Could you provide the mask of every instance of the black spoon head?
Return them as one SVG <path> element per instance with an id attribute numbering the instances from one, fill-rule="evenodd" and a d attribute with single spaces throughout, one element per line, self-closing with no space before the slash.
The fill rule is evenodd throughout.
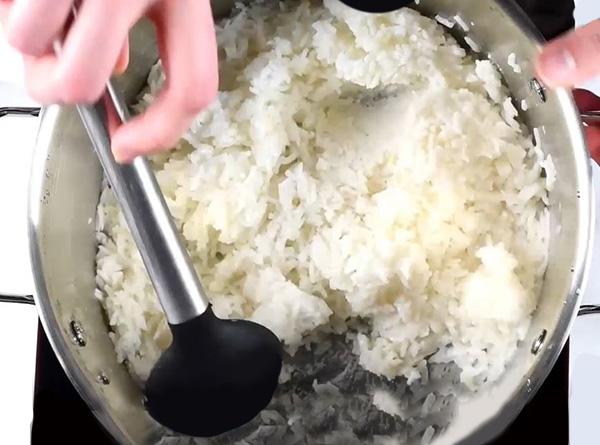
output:
<path id="1" fill-rule="evenodd" d="M 360 11 L 372 13 L 384 13 L 397 10 L 407 6 L 412 3 L 412 0 L 379 0 L 381 1 L 373 0 L 341 0 L 344 4 Z"/>
<path id="2" fill-rule="evenodd" d="M 239 320 L 235 321 L 217 319 L 209 308 L 203 315 L 180 325 L 172 325 L 173 343 L 163 354 L 153 369 L 145 387 L 146 407 L 151 416 L 161 424 L 181 434 L 199 437 L 212 437 L 243 425 L 251 420 L 268 405 L 277 386 L 282 364 L 282 347 L 278 339 L 269 329 L 252 322 Z"/>

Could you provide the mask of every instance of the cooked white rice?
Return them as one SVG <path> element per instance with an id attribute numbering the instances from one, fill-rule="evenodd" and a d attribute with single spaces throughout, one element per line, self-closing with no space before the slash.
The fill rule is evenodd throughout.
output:
<path id="1" fill-rule="evenodd" d="M 437 22 L 408 9 L 382 16 L 354 12 L 335 0 L 325 0 L 324 7 L 307 4 L 245 7 L 218 27 L 221 85 L 218 100 L 198 117 L 176 151 L 154 158 L 158 180 L 218 316 L 253 319 L 275 331 L 290 353 L 318 338 L 318 332 L 348 333 L 364 368 L 387 377 L 418 378 L 426 360 L 458 363 L 464 383 L 473 389 L 498 379 L 526 332 L 537 301 L 548 249 L 548 218 L 543 202 L 555 179 L 541 176 L 542 162 L 547 173 L 554 175 L 551 159 L 545 159 L 516 121 L 516 111 L 502 85 L 499 72 L 489 61 L 473 61 Z M 170 343 L 170 333 L 147 275 L 110 189 L 104 189 L 98 211 L 98 281 L 119 360 L 128 360 L 135 375 L 144 380 L 161 351 Z M 150 90 L 143 98 L 142 107 L 151 101 L 164 79 L 158 66 L 149 77 Z M 351 326 L 357 318 L 370 324 L 368 332 L 355 332 Z"/>

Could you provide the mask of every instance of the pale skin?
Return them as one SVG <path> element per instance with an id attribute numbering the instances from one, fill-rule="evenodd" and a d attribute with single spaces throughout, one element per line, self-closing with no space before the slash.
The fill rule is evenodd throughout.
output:
<path id="1" fill-rule="evenodd" d="M 209 0 L 78 0 L 78 16 L 66 34 L 60 56 L 53 52 L 53 42 L 63 37 L 63 31 L 69 18 L 73 0 L 0 0 L 0 19 L 8 42 L 24 55 L 26 82 L 30 95 L 42 104 L 61 103 L 67 104 L 95 102 L 102 96 L 105 84 L 112 74 L 124 72 L 128 63 L 128 32 L 141 17 L 146 16 L 156 25 L 160 53 L 166 76 L 166 83 L 160 95 L 146 112 L 127 123 L 112 129 L 112 149 L 117 160 L 125 163 L 140 155 L 155 153 L 173 147 L 198 113 L 214 100 L 218 87 L 217 54 L 215 32 Z"/>
<path id="2" fill-rule="evenodd" d="M 575 30 L 549 43 L 544 49 L 537 63 L 537 70 L 540 77 L 545 84 L 552 88 L 561 87 L 571 88 L 600 75 L 600 20 L 596 20 L 588 25 Z M 575 98 L 582 111 L 595 111 L 600 110 L 600 98 L 589 92 L 582 90 L 575 90 Z M 589 126 L 585 128 L 591 155 L 596 161 L 600 163 L 600 127 Z"/>
<path id="3" fill-rule="evenodd" d="M 214 100 L 218 86 L 217 52 L 215 35 L 209 0 L 80 0 L 78 17 L 65 36 L 62 54 L 58 57 L 52 50 L 52 43 L 62 36 L 74 0 L 0 0 L 0 19 L 8 41 L 23 54 L 26 68 L 26 81 L 30 94 L 41 103 L 88 103 L 97 101 L 102 95 L 105 83 L 113 73 L 122 73 L 127 67 L 129 50 L 127 40 L 129 29 L 144 15 L 154 22 L 158 32 L 159 46 L 167 81 L 159 97 L 146 112 L 126 124 L 113 128 L 112 137 L 113 151 L 118 161 L 129 162 L 138 155 L 151 154 L 173 147 L 181 135 L 189 126 L 195 115 Z M 600 19 L 551 42 L 545 47 L 537 62 L 537 70 L 540 78 L 549 87 L 573 87 L 600 74 Z M 583 111 L 600 110 L 600 99 L 588 92 L 576 91 L 576 98 Z M 600 127 L 586 127 L 591 155 L 600 161 Z"/>

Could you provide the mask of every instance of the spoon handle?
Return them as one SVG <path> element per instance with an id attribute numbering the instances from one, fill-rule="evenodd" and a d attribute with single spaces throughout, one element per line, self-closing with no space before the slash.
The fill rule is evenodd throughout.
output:
<path id="1" fill-rule="evenodd" d="M 581 117 L 582 121 L 583 122 L 588 125 L 598 125 L 600 122 L 600 111 L 591 111 L 589 112 L 585 112 L 581 113 Z"/>
<path id="2" fill-rule="evenodd" d="M 78 105 L 77 109 L 93 144 L 94 148 L 119 203 L 169 323 L 177 325 L 201 315 L 209 307 L 209 303 L 165 201 L 149 162 L 143 157 L 137 157 L 130 165 L 122 165 L 117 163 L 112 153 L 109 133 L 106 123 L 106 110 L 102 105 Z M 109 82 L 107 86 L 106 103 L 113 106 L 122 123 L 129 119 L 128 110 L 113 83 Z"/>
<path id="3" fill-rule="evenodd" d="M 394 11 L 410 5 L 414 0 L 381 0 L 377 1 L 369 0 L 342 0 L 343 3 L 350 7 L 364 12 L 375 13 L 385 13 Z"/>

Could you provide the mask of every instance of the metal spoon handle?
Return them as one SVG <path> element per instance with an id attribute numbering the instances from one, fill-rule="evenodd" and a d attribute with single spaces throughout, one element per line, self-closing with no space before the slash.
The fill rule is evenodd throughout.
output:
<path id="1" fill-rule="evenodd" d="M 80 105 L 77 108 L 110 184 L 119 203 L 167 318 L 169 324 L 180 324 L 204 313 L 209 304 L 193 266 L 192 262 L 172 218 L 149 162 L 144 157 L 138 157 L 129 165 L 117 164 L 112 153 L 110 139 L 103 107 L 99 105 L 94 106 Z M 114 85 L 110 81 L 107 86 L 107 96 L 123 123 L 129 118 L 128 110 Z"/>
<path id="2" fill-rule="evenodd" d="M 600 124 L 600 111 L 591 111 L 589 112 L 585 112 L 581 113 L 581 118 L 583 122 L 589 125 L 596 125 Z"/>

